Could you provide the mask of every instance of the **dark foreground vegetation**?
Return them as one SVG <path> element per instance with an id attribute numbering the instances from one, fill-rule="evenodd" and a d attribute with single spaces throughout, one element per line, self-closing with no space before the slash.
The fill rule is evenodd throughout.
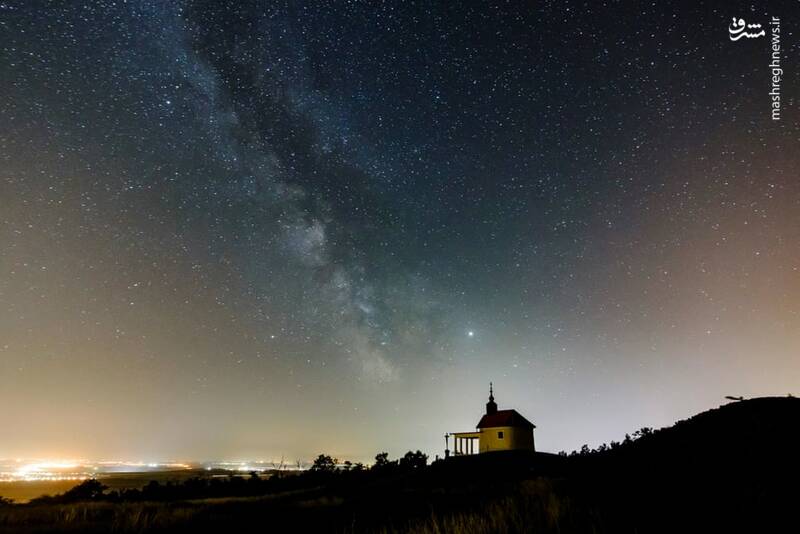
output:
<path id="1" fill-rule="evenodd" d="M 618 443 L 569 455 L 498 453 L 450 459 L 429 464 L 422 453 L 410 453 L 396 462 L 381 454 L 369 470 L 357 464 L 338 466 L 331 457 L 320 455 L 312 469 L 301 474 L 279 473 L 268 478 L 254 473 L 248 477 L 198 478 L 175 484 L 151 483 L 140 490 L 109 491 L 100 481 L 87 481 L 59 496 L 42 498 L 25 505 L 0 502 L 0 532 L 352 532 L 493 533 L 540 532 L 544 533 L 745 532 L 797 532 L 800 525 L 798 514 L 800 462 L 800 398 L 762 398 L 725 405 L 662 430 L 645 429 Z"/>

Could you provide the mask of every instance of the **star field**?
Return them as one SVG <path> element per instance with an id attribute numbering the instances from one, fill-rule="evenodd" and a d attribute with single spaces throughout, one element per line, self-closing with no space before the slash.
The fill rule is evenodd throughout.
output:
<path id="1" fill-rule="evenodd" d="M 189 459 L 305 457 L 324 452 L 363 461 L 380 450 L 440 452 L 442 433 L 473 427 L 492 379 L 500 407 L 514 407 L 536 423 L 538 446 L 555 451 L 615 439 L 639 427 L 664 425 L 718 403 L 723 395 L 794 394 L 800 375 L 800 133 L 796 104 L 799 10 L 793 2 L 746 3 L 532 2 L 480 3 L 132 1 L 24 2 L 1 0 L 0 15 L 0 374 L 1 427 L 13 438 L 0 442 L 0 457 L 31 455 Z M 785 75 L 781 121 L 769 120 L 767 39 L 730 42 L 726 26 L 733 14 L 758 22 L 781 16 Z"/>

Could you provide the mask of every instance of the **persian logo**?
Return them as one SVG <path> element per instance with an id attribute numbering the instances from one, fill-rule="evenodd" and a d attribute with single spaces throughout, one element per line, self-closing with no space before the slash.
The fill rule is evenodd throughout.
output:
<path id="1" fill-rule="evenodd" d="M 761 29 L 761 24 L 746 24 L 743 18 L 732 17 L 732 22 L 728 29 L 729 31 L 729 36 L 731 41 L 737 41 L 743 37 L 752 38 L 756 38 L 765 36 L 765 30 Z M 749 30 L 755 30 L 752 32 Z"/>
<path id="2" fill-rule="evenodd" d="M 781 64 L 782 57 L 781 50 L 781 22 L 779 17 L 773 15 L 768 24 L 770 31 L 770 38 L 767 42 L 770 54 L 770 61 L 768 65 L 770 74 L 770 90 L 768 94 L 770 100 L 771 118 L 774 122 L 780 120 L 781 114 L 781 82 L 784 74 L 784 70 Z M 753 39 L 764 37 L 766 33 L 761 24 L 748 24 L 742 19 L 734 16 L 728 29 L 730 41 L 737 41 L 743 37 Z"/>

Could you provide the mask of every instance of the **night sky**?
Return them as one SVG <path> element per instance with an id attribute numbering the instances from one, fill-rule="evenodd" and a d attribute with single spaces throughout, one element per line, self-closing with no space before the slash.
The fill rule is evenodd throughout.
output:
<path id="1" fill-rule="evenodd" d="M 146 1 L 49 2 L 0 0 L 0 456 L 198 460 L 252 458 L 306 459 L 322 452 L 363 462 L 384 449 L 394 457 L 412 448 L 442 455 L 444 432 L 472 430 L 483 412 L 491 379 L 500 408 L 515 408 L 536 424 L 537 447 L 550 452 L 600 444 L 645 426 L 660 427 L 722 403 L 724 395 L 800 394 L 800 117 L 797 110 L 800 7 L 796 2 L 364 2 Z M 765 25 L 780 16 L 783 78 L 780 121 L 770 120 L 770 36 L 731 42 L 728 29 L 733 16 Z"/>

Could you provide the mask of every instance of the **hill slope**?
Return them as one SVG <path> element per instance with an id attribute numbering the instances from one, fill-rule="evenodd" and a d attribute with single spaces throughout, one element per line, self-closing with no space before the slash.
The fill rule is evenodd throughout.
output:
<path id="1" fill-rule="evenodd" d="M 793 519 L 789 515 L 799 501 L 800 399 L 771 397 L 730 403 L 695 416 L 611 450 L 570 459 L 567 476 L 578 483 L 580 490 L 598 499 L 598 504 L 618 520 L 628 514 L 635 524 L 653 531 L 694 528 L 718 531 L 769 531 L 789 526 Z"/>
<path id="2" fill-rule="evenodd" d="M 265 493 L 249 497 L 176 499 L 124 502 L 100 502 L 0 506 L 0 532 L 289 532 L 451 532 L 479 534 L 534 532 L 538 533 L 755 532 L 797 532 L 796 505 L 800 502 L 798 458 L 800 398 L 762 398 L 728 404 L 604 451 L 568 457 L 542 453 L 494 453 L 450 459 L 411 471 L 377 470 L 354 473 L 310 473 L 267 484 Z"/>

